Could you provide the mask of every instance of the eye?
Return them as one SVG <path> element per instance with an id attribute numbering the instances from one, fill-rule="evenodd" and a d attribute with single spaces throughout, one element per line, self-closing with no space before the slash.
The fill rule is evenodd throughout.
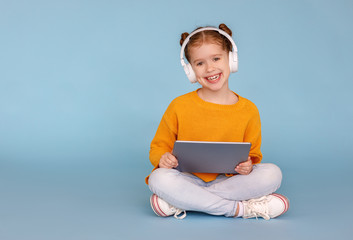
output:
<path id="1" fill-rule="evenodd" d="M 203 62 L 197 62 L 196 65 L 198 66 L 202 66 Z"/>
<path id="2" fill-rule="evenodd" d="M 221 60 L 220 59 L 220 57 L 216 57 L 212 60 L 217 61 Z"/>

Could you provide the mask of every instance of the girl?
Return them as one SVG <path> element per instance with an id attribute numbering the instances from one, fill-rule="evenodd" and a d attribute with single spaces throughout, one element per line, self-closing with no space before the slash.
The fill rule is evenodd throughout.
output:
<path id="1" fill-rule="evenodd" d="M 176 98 L 171 103 L 164 114 L 150 147 L 150 160 L 155 168 L 146 180 L 153 194 L 150 199 L 152 209 L 159 216 L 165 217 L 173 215 L 177 218 L 184 218 L 187 211 L 199 211 L 214 215 L 223 215 L 227 217 L 241 217 L 245 218 L 262 217 L 267 220 L 278 216 L 288 211 L 289 203 L 287 198 L 282 195 L 273 193 L 280 187 L 282 176 L 281 170 L 275 165 L 268 163 L 260 163 L 262 159 L 262 154 L 260 150 L 261 140 L 261 130 L 259 112 L 253 103 L 230 90 L 228 86 L 228 79 L 231 72 L 237 71 L 237 49 L 231 37 L 232 31 L 224 24 L 220 24 L 218 28 L 199 28 L 190 34 L 182 33 L 180 42 L 182 46 L 181 55 L 181 62 L 190 81 L 199 83 L 201 88 Z M 178 160 L 171 154 L 175 140 L 198 141 L 233 142 L 251 142 L 251 147 L 248 160 L 238 165 L 235 169 L 238 174 L 232 175 L 205 173 L 192 173 L 180 172 L 174 168 L 178 166 Z M 183 55 L 184 54 L 189 64 L 184 64 Z"/>

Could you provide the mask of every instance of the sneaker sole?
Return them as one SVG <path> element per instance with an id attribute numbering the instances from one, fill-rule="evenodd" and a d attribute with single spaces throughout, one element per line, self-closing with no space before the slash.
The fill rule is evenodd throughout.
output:
<path id="1" fill-rule="evenodd" d="M 274 193 L 270 195 L 272 195 L 278 197 L 283 203 L 285 207 L 282 213 L 277 216 L 275 217 L 277 217 L 285 213 L 289 208 L 289 199 L 286 197 L 280 194 Z"/>
<path id="2" fill-rule="evenodd" d="M 150 201 L 151 207 L 154 212 L 157 216 L 163 217 L 167 217 L 169 215 L 167 215 L 163 212 L 159 206 L 158 200 L 158 196 L 154 194 L 150 197 Z"/>

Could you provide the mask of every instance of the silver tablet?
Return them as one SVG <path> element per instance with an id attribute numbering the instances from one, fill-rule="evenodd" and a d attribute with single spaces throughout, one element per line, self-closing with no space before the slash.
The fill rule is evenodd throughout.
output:
<path id="1" fill-rule="evenodd" d="M 236 173 L 235 168 L 238 164 L 247 160 L 248 159 L 251 143 L 245 142 L 215 142 L 193 141 L 181 141 L 177 140 L 174 145 L 172 154 L 177 158 L 179 164 L 176 169 L 182 172 L 214 173 Z"/>

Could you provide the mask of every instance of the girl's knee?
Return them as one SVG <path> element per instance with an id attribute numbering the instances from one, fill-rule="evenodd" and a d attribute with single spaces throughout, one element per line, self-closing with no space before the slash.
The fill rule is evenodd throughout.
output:
<path id="1" fill-rule="evenodd" d="M 148 181 L 150 189 L 162 188 L 170 186 L 170 182 L 171 182 L 175 175 L 178 171 L 174 169 L 160 168 L 158 168 L 152 172 L 150 176 Z"/>
<path id="2" fill-rule="evenodd" d="M 264 163 L 259 166 L 261 169 L 264 182 L 270 183 L 271 185 L 275 185 L 280 186 L 282 179 L 282 172 L 280 168 L 276 165 L 271 163 Z"/>

